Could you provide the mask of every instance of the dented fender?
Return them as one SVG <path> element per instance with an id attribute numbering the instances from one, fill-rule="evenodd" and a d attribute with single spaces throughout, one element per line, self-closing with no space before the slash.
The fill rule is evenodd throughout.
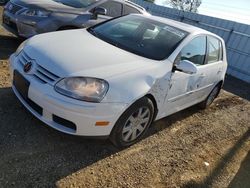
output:
<path id="1" fill-rule="evenodd" d="M 111 102 L 109 103 L 116 102 L 125 103 L 129 106 L 133 104 L 134 102 L 148 94 L 150 94 L 154 97 L 157 104 L 157 107 L 159 111 L 161 110 L 167 95 L 170 85 L 170 81 L 172 73 L 172 63 L 166 60 L 162 62 L 151 63 L 151 65 L 139 70 L 132 71 L 121 75 L 117 75 L 112 77 L 107 80 L 109 84 L 109 90 L 106 96 L 102 102 Z"/>

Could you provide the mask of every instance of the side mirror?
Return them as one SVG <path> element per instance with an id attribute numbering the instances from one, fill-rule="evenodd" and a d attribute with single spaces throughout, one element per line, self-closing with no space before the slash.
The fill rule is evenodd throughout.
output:
<path id="1" fill-rule="evenodd" d="M 189 74 L 193 74 L 197 73 L 197 66 L 193 63 L 187 60 L 181 60 L 178 65 L 177 64 L 174 68 L 174 70 L 176 70 Z"/>
<path id="2" fill-rule="evenodd" d="M 96 7 L 93 12 L 94 16 L 98 17 L 96 16 L 100 15 L 106 15 L 107 14 L 107 10 L 105 8 L 101 7 Z"/>

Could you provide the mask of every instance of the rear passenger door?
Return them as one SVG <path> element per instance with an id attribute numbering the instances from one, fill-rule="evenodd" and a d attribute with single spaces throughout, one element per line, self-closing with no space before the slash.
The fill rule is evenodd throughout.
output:
<path id="1" fill-rule="evenodd" d="M 207 54 L 206 61 L 204 67 L 205 71 L 206 69 L 207 80 L 208 82 L 213 84 L 213 86 L 218 83 L 222 79 L 223 75 L 224 64 L 223 63 L 223 51 L 222 42 L 217 38 L 213 36 L 208 35 L 207 38 Z"/>

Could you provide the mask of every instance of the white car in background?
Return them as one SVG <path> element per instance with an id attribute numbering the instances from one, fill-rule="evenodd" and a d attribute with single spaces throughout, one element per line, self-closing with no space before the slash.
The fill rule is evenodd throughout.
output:
<path id="1" fill-rule="evenodd" d="M 13 91 L 25 107 L 36 117 L 51 127 L 65 133 L 75 135 L 109 137 L 114 144 L 119 147 L 125 147 L 135 143 L 142 138 L 152 122 L 199 103 L 204 108 L 210 105 L 219 93 L 224 80 L 227 67 L 226 53 L 224 41 L 218 36 L 204 30 L 182 23 L 160 17 L 136 15 L 128 15 L 85 29 L 64 31 L 38 35 L 24 42 L 10 58 L 11 70 L 13 81 Z"/>

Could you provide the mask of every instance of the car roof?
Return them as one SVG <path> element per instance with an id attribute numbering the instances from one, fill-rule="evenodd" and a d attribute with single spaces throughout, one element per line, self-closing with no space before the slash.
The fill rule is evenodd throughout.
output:
<path id="1" fill-rule="evenodd" d="M 157 16 L 147 15 L 149 16 L 141 15 L 137 15 L 139 16 L 146 17 L 153 20 L 164 23 L 168 25 L 172 26 L 187 32 L 191 34 L 207 34 L 211 35 L 216 36 L 219 38 L 218 36 L 210 32 L 205 30 L 188 24 L 181 22 L 170 19 Z"/>

